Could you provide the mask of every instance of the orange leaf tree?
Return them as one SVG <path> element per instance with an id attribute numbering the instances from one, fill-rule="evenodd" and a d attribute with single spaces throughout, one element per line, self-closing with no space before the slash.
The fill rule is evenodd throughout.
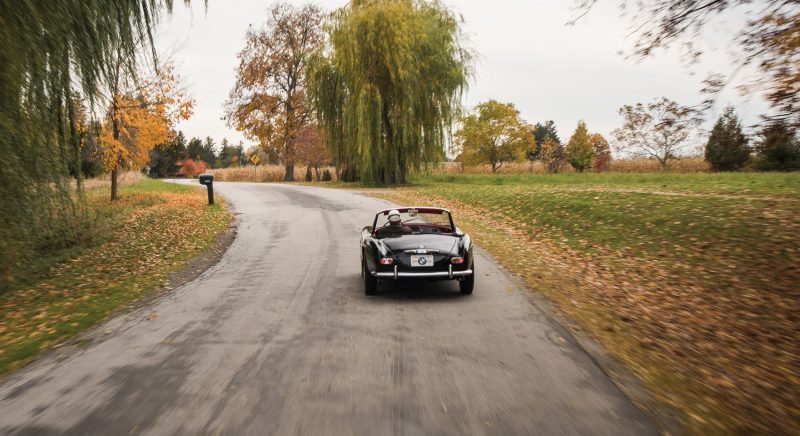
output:
<path id="1" fill-rule="evenodd" d="M 101 133 L 101 142 L 103 149 L 103 161 L 105 169 L 112 173 L 112 201 L 118 199 L 117 184 L 117 176 L 120 169 L 139 168 L 147 162 L 150 150 L 157 144 L 169 140 L 174 124 L 191 116 L 194 102 L 180 86 L 180 79 L 171 65 L 166 65 L 150 78 L 139 80 L 126 78 L 121 75 L 113 86 L 111 99 Z"/>

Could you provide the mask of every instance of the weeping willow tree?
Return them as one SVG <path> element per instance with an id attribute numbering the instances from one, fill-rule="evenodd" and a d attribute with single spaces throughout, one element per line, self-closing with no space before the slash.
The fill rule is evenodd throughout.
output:
<path id="1" fill-rule="evenodd" d="M 310 62 L 309 87 L 310 95 L 342 180 L 356 180 L 383 185 L 405 183 L 409 169 L 418 169 L 422 163 L 436 162 L 443 159 L 451 125 L 460 108 L 460 101 L 470 73 L 471 54 L 462 46 L 459 19 L 438 1 L 386 0 L 352 0 L 349 5 L 337 10 L 330 16 L 325 28 L 329 44 Z"/>
<path id="2" fill-rule="evenodd" d="M 76 109 L 77 89 L 91 99 L 111 76 L 109 60 L 120 53 L 135 61 L 137 41 L 148 40 L 152 48 L 152 30 L 163 13 L 172 9 L 173 0 L 60 0 L 34 1 L 0 0 L 0 194 L 3 204 L 0 208 L 0 287 L 12 280 L 14 269 L 39 251 L 67 246 L 80 237 L 81 191 L 78 159 L 82 138 Z M 78 193 L 70 186 L 71 175 L 78 179 Z"/>

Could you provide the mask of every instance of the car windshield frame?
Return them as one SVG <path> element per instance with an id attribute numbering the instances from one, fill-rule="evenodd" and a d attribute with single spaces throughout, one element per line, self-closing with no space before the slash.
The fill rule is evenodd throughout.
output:
<path id="1" fill-rule="evenodd" d="M 380 228 L 377 227 L 379 216 L 388 216 L 389 212 L 393 210 L 396 210 L 402 214 L 405 214 L 410 217 L 413 211 L 413 215 L 420 214 L 433 214 L 446 215 L 450 229 L 450 233 L 456 233 L 456 227 L 453 220 L 451 212 L 448 209 L 432 207 L 402 207 L 398 208 L 386 209 L 376 213 L 373 223 L 373 234 Z M 427 224 L 439 227 L 443 227 L 443 224 L 429 223 Z M 407 219 L 402 221 L 404 223 L 411 221 Z M 419 222 L 419 224 L 426 224 L 423 222 Z M 410 224 L 414 224 L 413 220 Z"/>

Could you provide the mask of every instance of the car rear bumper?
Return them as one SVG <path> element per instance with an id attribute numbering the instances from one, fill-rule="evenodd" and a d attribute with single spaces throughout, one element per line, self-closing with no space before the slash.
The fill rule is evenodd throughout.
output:
<path id="1" fill-rule="evenodd" d="M 393 272 L 378 272 L 372 271 L 371 274 L 375 277 L 379 278 L 392 279 L 454 279 L 466 277 L 472 275 L 473 271 L 472 269 L 453 271 L 451 265 L 447 271 L 432 271 L 428 272 L 418 271 L 399 271 L 396 265 Z"/>

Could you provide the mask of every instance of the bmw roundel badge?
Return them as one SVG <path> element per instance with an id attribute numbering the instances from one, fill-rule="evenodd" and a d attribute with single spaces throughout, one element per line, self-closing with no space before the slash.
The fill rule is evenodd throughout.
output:
<path id="1" fill-rule="evenodd" d="M 425 265 L 426 263 L 426 259 L 425 257 L 422 257 L 418 258 L 418 263 L 421 265 Z"/>

